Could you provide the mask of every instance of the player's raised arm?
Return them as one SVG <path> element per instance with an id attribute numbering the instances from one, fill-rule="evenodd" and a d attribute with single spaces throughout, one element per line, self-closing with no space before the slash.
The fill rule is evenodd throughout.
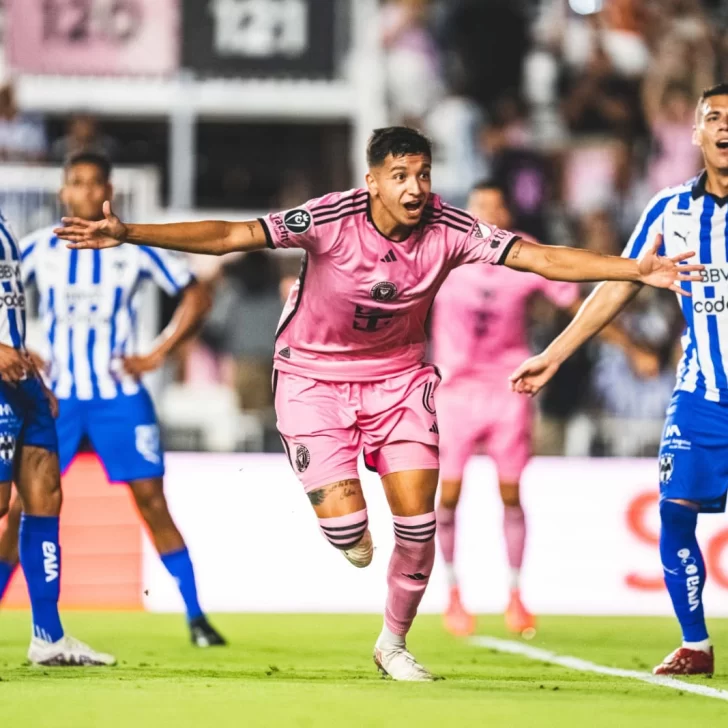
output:
<path id="1" fill-rule="evenodd" d="M 268 238 L 264 224 L 258 220 L 239 222 L 207 221 L 184 223 L 150 224 L 124 224 L 113 212 L 109 201 L 104 203 L 104 220 L 91 221 L 76 217 L 62 217 L 63 226 L 54 230 L 55 234 L 68 242 L 68 247 L 83 249 L 98 249 L 114 247 L 124 243 L 149 246 L 185 252 L 212 255 L 221 255 L 231 252 L 247 252 L 265 248 Z"/>
<path id="2" fill-rule="evenodd" d="M 638 293 L 642 284 L 619 281 L 611 281 L 600 284 L 581 306 L 573 319 L 560 335 L 540 354 L 530 358 L 518 367 L 509 378 L 514 391 L 525 394 L 534 395 L 555 375 L 561 364 L 575 352 L 578 348 L 608 325 Z"/>
<path id="3" fill-rule="evenodd" d="M 700 281 L 699 273 L 705 266 L 697 265 L 688 265 L 683 262 L 693 256 L 695 251 L 687 251 L 671 258 L 658 255 L 663 236 L 657 234 L 653 244 L 636 260 L 623 257 L 602 255 L 588 250 L 543 245 L 519 239 L 510 249 L 503 262 L 507 266 L 517 270 L 534 272 L 552 280 L 579 281 L 624 281 L 649 285 L 660 288 L 666 288 L 682 295 L 691 295 L 680 286 L 680 281 Z"/>

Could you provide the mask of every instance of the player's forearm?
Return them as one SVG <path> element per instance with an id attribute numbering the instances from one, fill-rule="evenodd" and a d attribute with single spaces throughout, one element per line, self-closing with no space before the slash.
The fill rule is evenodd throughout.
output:
<path id="1" fill-rule="evenodd" d="M 631 346 L 631 341 L 625 332 L 620 328 L 610 325 L 612 321 L 637 294 L 641 288 L 641 284 L 622 282 L 607 282 L 599 285 L 581 306 L 573 319 L 560 335 L 547 347 L 546 353 L 550 361 L 562 363 L 590 338 L 602 332 L 612 339 L 613 343 L 627 347 Z"/>
<path id="2" fill-rule="evenodd" d="M 606 256 L 586 250 L 563 247 L 542 245 L 525 241 L 518 242 L 514 250 L 507 260 L 509 266 L 517 269 L 534 272 L 548 279 L 579 282 L 603 281 L 608 280 L 637 282 L 640 278 L 638 264 L 636 260 L 614 256 Z"/>
<path id="3" fill-rule="evenodd" d="M 163 358 L 174 352 L 197 328 L 212 307 L 212 298 L 209 284 L 197 282 L 187 288 L 178 307 L 175 311 L 171 321 L 158 338 L 153 348 L 154 354 Z"/>
<path id="4" fill-rule="evenodd" d="M 126 224 L 125 241 L 132 244 L 145 245 L 191 253 L 214 255 L 222 255 L 229 252 L 262 249 L 265 245 L 265 234 L 259 221 L 236 223 L 221 221 L 202 221 L 200 222 L 156 224 Z"/>

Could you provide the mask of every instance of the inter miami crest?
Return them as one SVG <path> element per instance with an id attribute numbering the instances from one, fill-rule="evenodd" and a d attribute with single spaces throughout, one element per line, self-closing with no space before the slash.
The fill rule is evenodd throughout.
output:
<path id="1" fill-rule="evenodd" d="M 16 441 L 14 437 L 7 433 L 2 433 L 0 436 L 0 460 L 5 463 L 10 463 L 13 461 L 15 453 Z"/>
<path id="2" fill-rule="evenodd" d="M 377 283 L 371 290 L 370 295 L 375 301 L 384 302 L 393 300 L 397 294 L 397 288 L 395 284 L 387 281 Z"/>
<path id="3" fill-rule="evenodd" d="M 308 467 L 310 463 L 310 452 L 306 447 L 302 445 L 298 445 L 296 449 L 296 467 L 299 473 L 303 473 Z"/>
<path id="4" fill-rule="evenodd" d="M 312 219 L 310 213 L 304 209 L 293 209 L 284 214 L 284 225 L 292 234 L 300 234 L 305 232 L 310 228 Z"/>
<path id="5" fill-rule="evenodd" d="M 674 468 L 674 455 L 669 453 L 661 455 L 659 462 L 659 480 L 661 484 L 665 484 L 669 482 L 672 476 Z"/>

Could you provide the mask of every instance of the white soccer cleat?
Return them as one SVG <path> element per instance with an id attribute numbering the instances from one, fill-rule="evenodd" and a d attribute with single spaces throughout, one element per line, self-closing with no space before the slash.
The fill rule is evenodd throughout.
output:
<path id="1" fill-rule="evenodd" d="M 373 556 L 373 541 L 368 527 L 359 542 L 353 547 L 347 550 L 342 550 L 343 554 L 349 562 L 358 568 L 363 568 L 367 566 L 371 563 Z"/>
<path id="2" fill-rule="evenodd" d="M 398 681 L 429 682 L 437 680 L 432 674 L 416 661 L 414 657 L 405 647 L 397 648 L 381 648 L 378 641 L 375 646 L 373 658 L 377 667 L 382 674 Z"/>
<path id="3" fill-rule="evenodd" d="M 49 642 L 33 636 L 28 652 L 28 659 L 32 664 L 47 666 L 78 666 L 82 667 L 95 666 L 110 666 L 116 664 L 116 658 L 111 655 L 97 652 L 82 642 L 67 635 L 56 642 Z"/>

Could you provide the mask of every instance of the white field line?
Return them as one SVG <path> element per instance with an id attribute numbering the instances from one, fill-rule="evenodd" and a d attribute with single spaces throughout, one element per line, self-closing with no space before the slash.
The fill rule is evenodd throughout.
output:
<path id="1" fill-rule="evenodd" d="M 645 672 L 615 668 L 601 665 L 575 657 L 565 655 L 561 655 L 516 641 L 505 640 L 488 636 L 477 636 L 470 639 L 470 643 L 479 647 L 492 649 L 502 653 L 513 654 L 583 672 L 588 672 L 617 677 L 629 678 L 650 684 L 722 700 L 728 701 L 728 690 L 718 689 L 695 683 L 682 681 L 672 677 L 658 676 Z"/>

